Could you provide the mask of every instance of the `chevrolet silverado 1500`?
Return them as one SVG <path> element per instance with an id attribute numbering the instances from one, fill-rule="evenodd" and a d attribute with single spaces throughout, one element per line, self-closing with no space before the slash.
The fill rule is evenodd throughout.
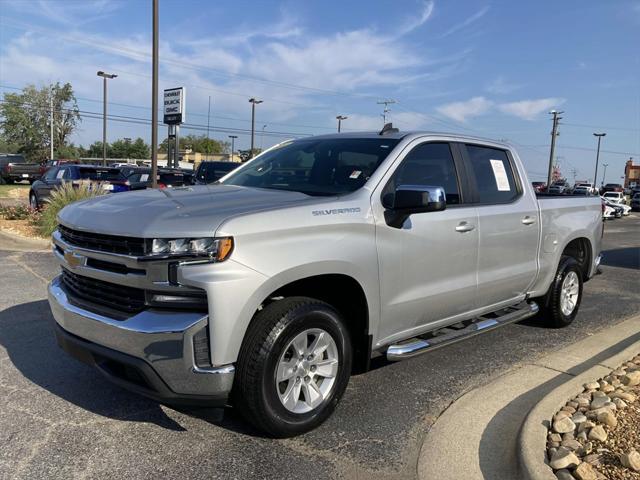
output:
<path id="1" fill-rule="evenodd" d="M 602 215 L 599 197 L 536 197 L 517 152 L 507 144 L 472 137 L 429 133 L 402 133 L 388 125 L 381 132 L 336 134 L 282 142 L 226 176 L 218 184 L 110 195 L 73 204 L 61 211 L 52 250 L 61 265 L 61 274 L 50 283 L 49 295 L 58 341 L 64 350 L 99 369 L 109 380 L 165 403 L 235 405 L 255 425 L 274 436 L 293 436 L 316 426 L 331 414 L 345 390 L 351 373 L 367 371 L 372 357 L 382 355 L 395 362 L 537 314 L 539 321 L 556 328 L 570 324 L 578 312 L 584 283 L 595 274 L 600 258 Z"/>

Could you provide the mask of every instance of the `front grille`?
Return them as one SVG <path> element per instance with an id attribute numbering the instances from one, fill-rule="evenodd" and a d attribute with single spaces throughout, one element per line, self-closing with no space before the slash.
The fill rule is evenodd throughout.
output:
<path id="1" fill-rule="evenodd" d="M 78 299 L 84 302 L 105 307 L 117 311 L 133 314 L 142 311 L 145 307 L 145 290 L 137 288 L 115 284 L 75 274 L 64 268 L 62 270 L 62 285 L 70 296 L 70 300 Z"/>
<path id="2" fill-rule="evenodd" d="M 113 253 L 134 256 L 143 256 L 145 253 L 145 240 L 142 238 L 108 235 L 81 231 L 71 229 L 62 225 L 58 225 L 58 230 L 63 240 L 72 245 L 87 249 L 109 253 Z"/>

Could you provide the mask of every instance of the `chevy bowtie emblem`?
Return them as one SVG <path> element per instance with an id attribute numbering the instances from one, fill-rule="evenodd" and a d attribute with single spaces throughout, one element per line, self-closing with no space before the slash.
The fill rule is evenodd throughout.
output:
<path id="1" fill-rule="evenodd" d="M 84 261 L 85 257 L 77 254 L 72 251 L 65 251 L 64 256 L 65 259 L 67 263 L 71 268 L 75 268 L 84 264 Z"/>

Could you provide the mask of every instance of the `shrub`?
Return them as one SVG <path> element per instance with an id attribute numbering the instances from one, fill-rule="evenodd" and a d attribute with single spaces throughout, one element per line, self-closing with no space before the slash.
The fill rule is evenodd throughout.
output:
<path id="1" fill-rule="evenodd" d="M 19 205 L 15 206 L 0 206 L 0 217 L 1 217 L 7 220 L 19 220 L 30 219 L 35 212 L 32 208 L 24 205 Z"/>
<path id="2" fill-rule="evenodd" d="M 41 211 L 36 221 L 39 234 L 45 237 L 49 237 L 57 227 L 57 216 L 61 209 L 68 205 L 77 201 L 84 200 L 100 196 L 106 193 L 100 184 L 93 184 L 83 183 L 79 185 L 74 185 L 70 183 L 63 183 L 60 187 L 53 191 L 44 207 Z"/>

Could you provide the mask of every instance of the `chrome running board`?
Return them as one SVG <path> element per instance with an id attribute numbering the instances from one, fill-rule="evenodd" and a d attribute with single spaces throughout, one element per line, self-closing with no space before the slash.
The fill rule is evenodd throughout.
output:
<path id="1" fill-rule="evenodd" d="M 499 310 L 492 319 L 485 316 L 481 316 L 473 320 L 466 326 L 457 329 L 450 327 L 441 328 L 433 332 L 430 338 L 414 338 L 402 343 L 389 346 L 386 353 L 388 361 L 397 361 L 412 357 L 460 341 L 505 325 L 523 320 L 536 314 L 539 310 L 537 303 L 532 301 L 521 303 L 515 306 Z"/>

